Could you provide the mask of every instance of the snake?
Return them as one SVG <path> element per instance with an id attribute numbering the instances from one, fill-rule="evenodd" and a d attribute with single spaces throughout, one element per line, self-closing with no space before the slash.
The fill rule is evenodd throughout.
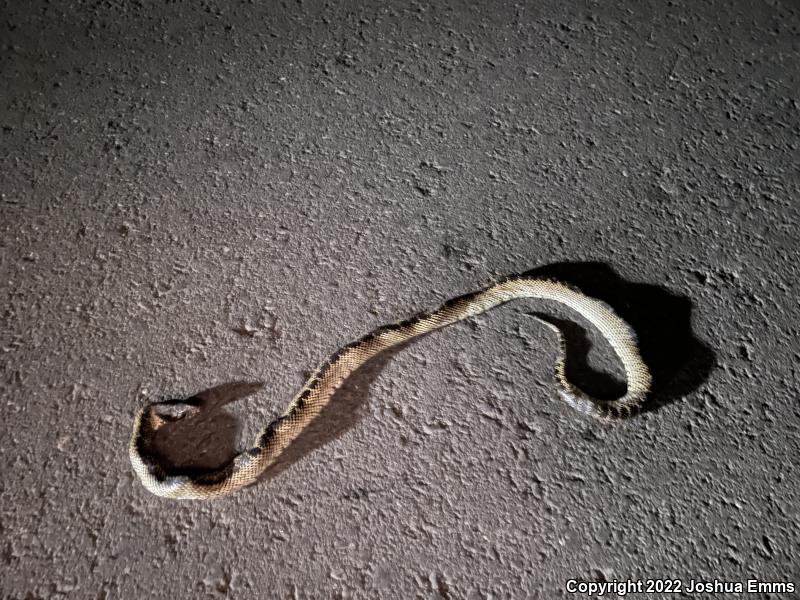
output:
<path id="1" fill-rule="evenodd" d="M 340 348 L 318 367 L 292 399 L 286 410 L 258 433 L 252 447 L 239 452 L 223 466 L 197 471 L 170 470 L 161 464 L 153 443 L 157 431 L 167 423 L 198 416 L 202 402 L 196 397 L 183 400 L 162 400 L 145 405 L 135 416 L 129 447 L 129 456 L 135 474 L 149 492 L 165 498 L 203 500 L 221 497 L 254 483 L 320 413 L 351 374 L 377 354 L 419 336 L 483 313 L 515 299 L 530 298 L 557 302 L 576 312 L 588 321 L 608 342 L 624 368 L 627 389 L 621 398 L 602 400 L 589 396 L 566 378 L 566 344 L 562 333 L 554 324 L 536 317 L 556 334 L 561 347 L 555 370 L 559 394 L 565 403 L 580 413 L 605 421 L 625 419 L 638 413 L 650 391 L 652 376 L 641 355 L 636 334 L 631 326 L 603 301 L 586 295 L 570 284 L 550 279 L 517 275 L 505 278 L 482 290 L 450 299 L 434 310 L 420 313 L 410 318 L 382 326 Z"/>

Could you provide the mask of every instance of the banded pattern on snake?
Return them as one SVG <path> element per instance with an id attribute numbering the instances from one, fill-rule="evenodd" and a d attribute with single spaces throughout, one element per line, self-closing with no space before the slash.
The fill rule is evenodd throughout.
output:
<path id="1" fill-rule="evenodd" d="M 586 318 L 607 340 L 623 365 L 627 383 L 627 391 L 621 398 L 608 401 L 594 399 L 569 382 L 565 374 L 565 350 L 563 337 L 557 328 L 544 321 L 559 337 L 561 352 L 556 369 L 562 400 L 580 412 L 603 420 L 624 419 L 638 412 L 651 386 L 651 375 L 640 354 L 635 333 L 605 302 L 587 296 L 569 285 L 553 280 L 518 276 L 509 278 L 478 292 L 451 299 L 438 308 L 396 323 L 383 326 L 338 350 L 319 367 L 294 397 L 285 412 L 262 430 L 252 448 L 241 452 L 222 468 L 200 474 L 186 475 L 168 475 L 151 450 L 154 433 L 166 422 L 193 416 L 199 412 L 199 404 L 191 400 L 154 402 L 144 407 L 136 416 L 129 446 L 129 456 L 135 472 L 146 489 L 159 496 L 180 499 L 207 499 L 226 495 L 252 483 L 272 464 L 321 411 L 344 381 L 358 368 L 380 352 L 418 336 L 482 313 L 514 299 L 535 298 L 560 302 Z"/>

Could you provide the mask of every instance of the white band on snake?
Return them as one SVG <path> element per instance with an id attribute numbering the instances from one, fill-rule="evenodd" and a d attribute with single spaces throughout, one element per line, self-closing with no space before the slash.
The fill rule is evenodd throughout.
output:
<path id="1" fill-rule="evenodd" d="M 561 396 L 565 402 L 580 412 L 605 420 L 626 418 L 638 412 L 651 386 L 651 375 L 639 352 L 636 336 L 631 327 L 604 302 L 587 296 L 572 287 L 557 281 L 519 276 L 506 279 L 481 291 L 449 300 L 437 309 L 397 323 L 383 326 L 340 349 L 318 368 L 292 400 L 284 414 L 273 421 L 258 435 L 253 447 L 238 454 L 225 466 L 200 474 L 171 476 L 159 463 L 152 450 L 153 435 L 165 423 L 198 414 L 200 404 L 191 400 L 158 402 L 147 405 L 136 416 L 129 448 L 130 460 L 137 475 L 146 489 L 159 496 L 181 499 L 206 499 L 223 496 L 255 482 L 259 477 L 320 412 L 343 382 L 357 369 L 380 352 L 418 336 L 482 313 L 513 299 L 534 298 L 560 302 L 586 318 L 607 340 L 623 365 L 627 383 L 627 392 L 619 399 L 603 401 L 590 397 L 569 382 L 565 375 L 565 350 L 563 338 L 557 328 L 549 326 L 558 333 L 562 351 L 556 367 Z"/>

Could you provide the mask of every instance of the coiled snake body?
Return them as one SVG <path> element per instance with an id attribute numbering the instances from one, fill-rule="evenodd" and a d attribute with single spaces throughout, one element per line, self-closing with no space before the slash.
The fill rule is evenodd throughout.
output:
<path id="1" fill-rule="evenodd" d="M 294 397 L 283 415 L 271 422 L 258 436 L 253 447 L 241 452 L 224 467 L 200 474 L 186 475 L 170 475 L 161 466 L 151 450 L 154 432 L 166 422 L 192 416 L 198 412 L 198 404 L 191 401 L 166 401 L 149 404 L 136 415 L 129 447 L 130 460 L 137 475 L 147 490 L 159 496 L 184 499 L 206 499 L 225 495 L 254 482 L 321 411 L 347 377 L 376 354 L 420 335 L 482 313 L 511 300 L 519 298 L 536 298 L 560 302 L 586 318 L 606 338 L 622 363 L 626 375 L 627 391 L 621 398 L 608 401 L 595 400 L 571 384 L 565 377 L 565 351 L 563 338 L 557 328 L 548 324 L 558 335 L 562 351 L 556 367 L 561 396 L 565 402 L 580 412 L 605 420 L 626 418 L 637 412 L 650 388 L 652 375 L 640 355 L 635 334 L 629 325 L 602 301 L 589 297 L 572 287 L 556 281 L 519 276 L 507 279 L 478 292 L 452 299 L 436 309 L 393 324 L 383 326 L 338 350 L 321 365 Z"/>

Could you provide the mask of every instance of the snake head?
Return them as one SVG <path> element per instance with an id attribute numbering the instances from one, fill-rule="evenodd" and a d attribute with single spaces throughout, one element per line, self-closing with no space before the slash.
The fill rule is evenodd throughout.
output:
<path id="1" fill-rule="evenodd" d="M 144 407 L 140 413 L 141 417 L 139 423 L 148 431 L 156 431 L 166 424 L 198 416 L 201 411 L 207 414 L 212 414 L 229 403 L 236 401 L 261 389 L 263 383 L 257 382 L 250 382 L 237 381 L 220 385 L 202 391 L 197 394 L 185 399 L 171 399 L 154 402 Z"/>
<path id="2" fill-rule="evenodd" d="M 145 414 L 153 430 L 157 430 L 166 423 L 173 422 L 186 418 L 190 418 L 196 416 L 200 411 L 200 402 L 194 398 L 189 398 L 184 400 L 167 400 L 150 404 L 145 410 Z"/>

